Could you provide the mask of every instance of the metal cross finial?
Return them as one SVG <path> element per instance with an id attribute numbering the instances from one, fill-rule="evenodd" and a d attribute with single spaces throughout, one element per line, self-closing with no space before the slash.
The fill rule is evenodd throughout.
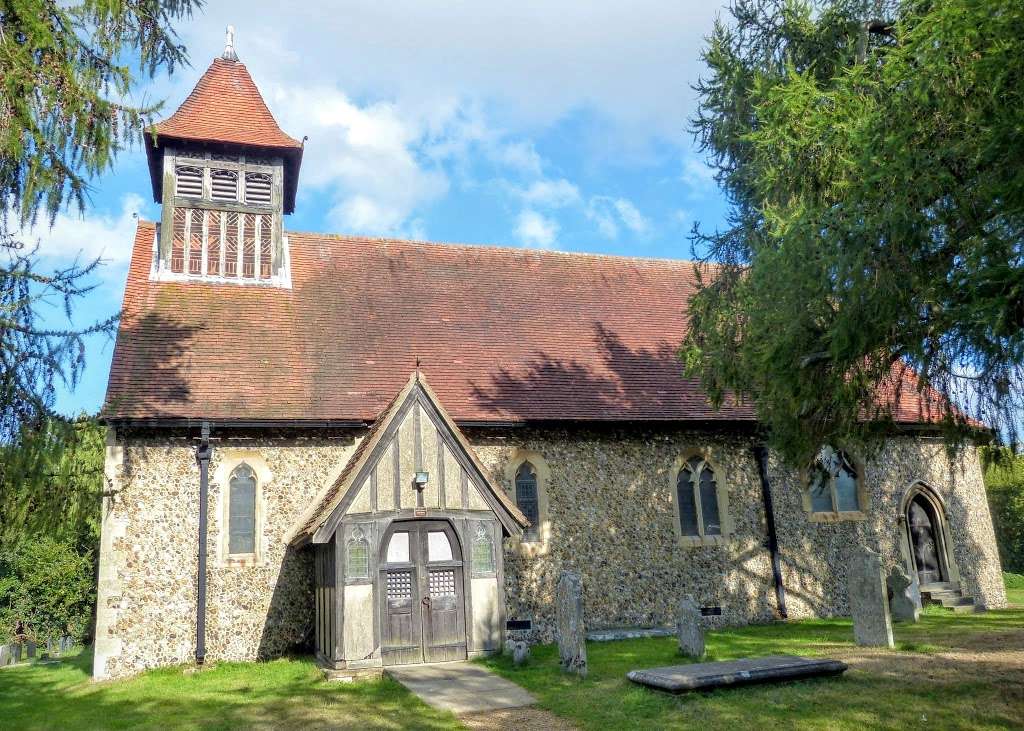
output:
<path id="1" fill-rule="evenodd" d="M 222 59 L 230 61 L 237 61 L 238 57 L 234 48 L 234 35 L 235 31 L 234 26 L 228 25 L 226 28 L 226 45 L 221 57 Z"/>

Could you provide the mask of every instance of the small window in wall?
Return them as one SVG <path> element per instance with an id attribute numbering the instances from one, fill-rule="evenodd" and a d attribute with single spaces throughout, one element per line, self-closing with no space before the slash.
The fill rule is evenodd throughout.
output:
<path id="1" fill-rule="evenodd" d="M 409 540 L 409 532 L 394 532 L 387 547 L 386 559 L 388 563 L 409 563 L 410 559 Z"/>
<path id="2" fill-rule="evenodd" d="M 515 478 L 515 501 L 517 506 L 530 523 L 530 527 L 524 532 L 524 540 L 538 540 L 539 534 L 539 506 L 537 476 L 535 467 L 528 461 L 521 464 L 517 470 Z"/>
<path id="3" fill-rule="evenodd" d="M 360 528 L 356 527 L 353 531 L 352 536 L 346 544 L 346 577 L 350 579 L 357 578 L 369 578 L 369 547 L 368 542 Z"/>
<path id="4" fill-rule="evenodd" d="M 678 472 L 676 490 L 680 532 L 685 537 L 706 537 L 721 536 L 723 532 L 718 501 L 718 485 L 714 470 L 701 455 L 689 459 Z"/>
<path id="5" fill-rule="evenodd" d="M 255 473 L 249 466 L 243 463 L 232 472 L 229 482 L 229 516 L 228 525 L 230 554 L 255 554 L 255 529 L 256 483 Z"/>
<path id="6" fill-rule="evenodd" d="M 858 512 L 862 510 L 859 493 L 859 477 L 853 462 L 846 453 L 826 445 L 820 452 L 811 468 L 808 488 L 810 499 L 810 508 L 812 513 L 842 513 Z"/>
<path id="7" fill-rule="evenodd" d="M 176 183 L 175 188 L 175 194 L 180 197 L 201 198 L 203 194 L 203 169 L 199 167 L 194 166 L 178 165 L 175 170 Z"/>
<path id="8" fill-rule="evenodd" d="M 478 524 L 473 540 L 471 558 L 473 572 L 479 574 L 495 573 L 494 543 L 489 532 L 484 525 Z"/>
<path id="9" fill-rule="evenodd" d="M 231 170 L 213 169 L 211 172 L 211 199 L 217 201 L 237 201 L 238 197 L 238 172 Z"/>

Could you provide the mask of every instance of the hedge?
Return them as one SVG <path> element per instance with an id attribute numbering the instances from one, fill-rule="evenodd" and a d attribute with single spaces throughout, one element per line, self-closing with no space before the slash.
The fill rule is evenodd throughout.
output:
<path id="1" fill-rule="evenodd" d="M 1024 456 L 1014 454 L 1003 448 L 984 448 L 982 452 L 985 463 L 985 483 L 1001 560 L 1004 571 L 1020 574 L 1024 574 Z"/>

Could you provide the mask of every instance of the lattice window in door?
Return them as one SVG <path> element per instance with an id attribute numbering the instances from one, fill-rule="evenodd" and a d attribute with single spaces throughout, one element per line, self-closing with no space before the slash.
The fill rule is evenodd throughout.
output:
<path id="1" fill-rule="evenodd" d="M 455 570 L 435 570 L 430 572 L 429 577 L 429 593 L 431 597 L 456 596 Z"/>
<path id="2" fill-rule="evenodd" d="M 386 575 L 386 592 L 388 598 L 394 600 L 411 599 L 412 595 L 412 579 L 411 572 L 405 571 L 399 572 L 388 572 Z"/>

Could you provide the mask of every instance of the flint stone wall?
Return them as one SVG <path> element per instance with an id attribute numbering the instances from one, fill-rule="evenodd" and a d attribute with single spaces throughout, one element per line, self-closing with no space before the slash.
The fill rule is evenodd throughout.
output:
<path id="1" fill-rule="evenodd" d="M 496 481 L 512 493 L 507 466 L 520 449 L 542 454 L 551 475 L 546 483 L 550 529 L 545 545 L 527 548 L 505 541 L 505 577 L 509 619 L 533 619 L 535 640 L 554 641 L 556 581 L 562 569 L 576 571 L 582 576 L 587 629 L 629 626 L 673 626 L 679 598 L 691 593 L 699 606 L 721 606 L 721 617 L 706 617 L 710 625 L 764 621 L 774 616 L 775 606 L 759 479 L 750 436 L 664 428 L 546 429 L 525 428 L 505 431 L 467 428 L 467 436 Z M 263 433 L 254 438 L 215 441 L 211 465 L 207 643 L 208 659 L 247 660 L 278 655 L 309 637 L 313 617 L 312 564 L 308 554 L 285 549 L 286 536 L 319 492 L 344 467 L 363 431 L 298 434 Z M 194 653 L 199 474 L 190 439 L 153 432 L 108 439 L 107 478 L 115 496 L 105 501 L 101 551 L 95 676 L 122 677 L 152 666 L 191 662 Z M 878 548 L 886 568 L 905 560 L 899 516 L 902 497 L 916 479 L 930 484 L 945 503 L 955 558 L 965 592 L 991 608 L 1006 604 L 1000 569 L 976 453 L 972 449 L 951 462 L 941 442 L 899 436 L 865 461 L 866 519 L 854 522 L 810 522 L 804 509 L 800 476 L 771 457 L 769 471 L 790 617 L 847 615 L 845 559 L 858 542 Z M 222 485 L 213 478 L 231 450 L 258 455 L 273 477 L 261 483 L 263 519 L 259 561 L 226 566 L 220 557 Z M 728 539 L 718 546 L 684 546 L 677 540 L 672 492 L 674 462 L 694 448 L 707 451 L 728 494 Z"/>

